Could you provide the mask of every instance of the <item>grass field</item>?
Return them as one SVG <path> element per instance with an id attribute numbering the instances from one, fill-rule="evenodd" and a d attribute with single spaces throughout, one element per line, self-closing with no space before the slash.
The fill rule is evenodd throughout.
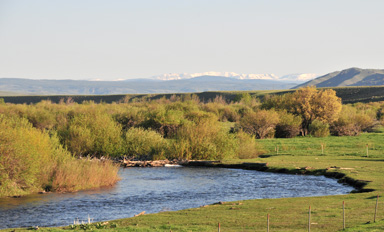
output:
<path id="1" fill-rule="evenodd" d="M 219 222 L 221 226 L 221 231 L 267 231 L 267 214 L 270 214 L 270 231 L 307 231 L 308 225 L 308 209 L 311 205 L 311 231 L 343 231 L 343 217 L 342 202 L 345 201 L 346 231 L 384 231 L 384 199 L 379 198 L 378 213 L 375 224 L 373 223 L 376 200 L 378 195 L 382 196 L 384 189 L 384 133 L 361 134 L 357 137 L 332 137 L 322 138 L 300 137 L 292 139 L 275 139 L 257 140 L 265 150 L 264 158 L 260 158 L 249 160 L 230 160 L 224 161 L 225 165 L 246 162 L 266 163 L 271 170 L 285 170 L 289 172 L 303 172 L 332 174 L 332 172 L 343 173 L 347 177 L 367 183 L 364 189 L 370 189 L 374 191 L 333 196 L 250 200 L 233 202 L 173 212 L 164 212 L 136 217 L 111 221 L 106 225 L 95 224 L 91 225 L 77 226 L 75 230 L 89 229 L 107 231 L 217 231 Z M 40 230 L 47 231 L 58 231 L 71 230 L 70 226 L 63 228 L 46 228 Z M 303 186 L 301 191 L 305 191 L 307 186 Z"/>

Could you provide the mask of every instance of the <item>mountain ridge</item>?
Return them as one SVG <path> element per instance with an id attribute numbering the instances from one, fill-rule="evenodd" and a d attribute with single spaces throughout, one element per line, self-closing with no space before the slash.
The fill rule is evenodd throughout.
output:
<path id="1" fill-rule="evenodd" d="M 299 88 L 307 86 L 326 87 L 336 87 L 359 86 L 375 86 L 384 85 L 384 69 L 365 69 L 353 67 L 344 70 L 332 72 L 317 78 L 294 87 L 295 88 Z"/>

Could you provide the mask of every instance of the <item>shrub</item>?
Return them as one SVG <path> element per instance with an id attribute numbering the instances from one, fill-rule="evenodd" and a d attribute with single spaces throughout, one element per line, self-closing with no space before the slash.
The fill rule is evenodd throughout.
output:
<path id="1" fill-rule="evenodd" d="M 314 120 L 309 126 L 309 132 L 312 136 L 317 137 L 325 137 L 329 136 L 330 132 L 329 128 L 329 124 L 323 122 L 319 120 Z"/>
<path id="2" fill-rule="evenodd" d="M 209 120 L 203 121 L 196 123 L 190 122 L 184 124 L 178 131 L 174 140 L 172 140 L 170 147 L 169 154 L 171 158 L 186 159 L 190 160 L 193 159 L 204 159 L 206 160 L 223 159 L 234 157 L 236 152 L 236 141 L 233 135 L 227 133 L 224 129 L 219 126 L 217 122 L 213 123 Z"/>
<path id="3" fill-rule="evenodd" d="M 219 112 L 220 110 L 223 106 L 224 105 L 214 102 L 210 102 L 205 104 L 201 107 L 203 111 L 215 114 L 217 116 L 219 116 Z"/>
<path id="4" fill-rule="evenodd" d="M 122 130 L 121 126 L 114 121 L 111 116 L 100 111 L 93 110 L 89 110 L 89 112 L 75 114 L 69 123 L 69 127 L 58 132 L 63 142 L 72 153 L 73 154 L 79 156 L 85 155 L 106 156 L 114 156 L 121 155 L 123 151 L 122 148 L 122 140 L 121 136 Z"/>
<path id="5" fill-rule="evenodd" d="M 340 136 L 355 136 L 360 134 L 361 132 L 361 128 L 353 121 L 349 118 L 345 117 L 340 117 L 339 119 L 332 124 L 331 131 L 333 135 Z"/>
<path id="6" fill-rule="evenodd" d="M 129 107 L 125 109 L 124 112 L 120 112 L 113 115 L 113 119 L 118 123 L 121 125 L 122 129 L 124 132 L 128 130 L 130 128 L 138 125 L 144 121 L 144 113 L 142 109 L 138 107 Z"/>
<path id="7" fill-rule="evenodd" d="M 56 168 L 54 174 L 52 178 L 51 189 L 58 192 L 71 192 L 75 191 L 103 186 L 110 186 L 114 184 L 119 180 L 118 173 L 119 166 L 115 164 L 108 160 L 101 161 L 97 160 L 83 159 L 70 159 L 65 162 L 59 163 Z"/>
<path id="8" fill-rule="evenodd" d="M 186 119 L 193 122 L 194 123 L 198 124 L 203 123 L 211 123 L 216 125 L 216 123 L 218 120 L 218 116 L 212 113 L 201 111 L 193 111 L 188 113 L 185 116 Z"/>
<path id="9" fill-rule="evenodd" d="M 52 166 L 53 154 L 55 154 L 55 146 L 51 143 L 49 135 L 34 128 L 31 125 L 27 120 L 19 118 L 7 118 L 0 114 L 0 166 L 1 170 L 0 179 L 1 186 L 0 191 L 0 196 L 15 195 L 19 195 L 24 194 L 30 191 L 37 191 L 44 183 L 48 182 L 49 176 L 48 172 Z"/>
<path id="10" fill-rule="evenodd" d="M 70 191 L 83 189 L 91 187 L 97 187 L 111 184 L 117 182 L 117 167 L 111 163 L 106 163 L 86 164 L 82 161 L 74 159 L 68 151 L 63 148 L 55 134 L 50 134 L 45 131 L 41 131 L 35 128 L 25 119 L 14 117 L 10 118 L 3 115 L 0 115 L 0 183 L 0 197 L 19 195 L 45 190 L 60 190 Z"/>
<path id="11" fill-rule="evenodd" d="M 273 137 L 275 131 L 275 127 L 279 121 L 279 117 L 277 113 L 275 111 L 271 110 L 270 111 L 266 110 L 262 110 L 255 112 L 251 112 L 245 115 L 240 121 L 240 127 L 246 132 L 254 135 L 259 139 L 261 139 L 272 136 Z"/>
<path id="12" fill-rule="evenodd" d="M 358 113 L 355 117 L 355 119 L 354 119 L 357 125 L 360 127 L 361 131 L 367 132 L 372 130 L 375 125 L 376 125 L 375 120 L 372 116 L 366 114 L 360 113 Z"/>
<path id="13" fill-rule="evenodd" d="M 263 153 L 263 151 L 260 146 L 256 143 L 256 140 L 255 136 L 249 135 L 249 134 L 242 131 L 240 131 L 236 134 L 237 142 L 237 152 L 238 158 L 243 159 L 249 159 L 258 157 L 259 155 Z"/>
<path id="14" fill-rule="evenodd" d="M 237 122 L 240 118 L 240 116 L 232 106 L 225 106 L 219 110 L 220 120 L 220 121 L 225 122 L 227 121 L 232 122 Z"/>
<path id="15" fill-rule="evenodd" d="M 332 134 L 339 136 L 352 136 L 359 135 L 363 131 L 368 131 L 372 129 L 375 125 L 375 121 L 372 115 L 366 114 L 362 111 L 359 112 L 357 108 L 353 107 L 350 105 L 344 105 L 341 113 L 339 118 L 332 124 L 331 128 Z"/>
<path id="16" fill-rule="evenodd" d="M 182 122 L 184 118 L 184 114 L 182 111 L 173 109 L 166 109 L 166 107 L 162 106 L 160 107 L 159 107 L 154 110 L 148 111 L 146 116 L 146 120 L 142 122 L 139 126 L 147 129 L 151 129 L 155 130 L 159 133 L 166 138 L 172 137 L 176 133 L 177 129 L 180 125 Z"/>
<path id="17" fill-rule="evenodd" d="M 298 135 L 299 135 L 300 131 L 301 124 L 302 122 L 301 117 L 288 113 L 285 111 L 279 113 L 279 118 L 280 118 L 279 122 L 276 126 L 276 130 L 275 135 L 276 138 L 292 138 Z"/>
<path id="18" fill-rule="evenodd" d="M 125 144 L 126 154 L 130 156 L 135 158 L 147 160 L 154 159 L 159 159 L 164 158 L 165 151 L 167 147 L 167 143 L 165 139 L 160 134 L 155 131 L 149 129 L 147 130 L 143 128 L 130 128 L 125 135 Z"/>

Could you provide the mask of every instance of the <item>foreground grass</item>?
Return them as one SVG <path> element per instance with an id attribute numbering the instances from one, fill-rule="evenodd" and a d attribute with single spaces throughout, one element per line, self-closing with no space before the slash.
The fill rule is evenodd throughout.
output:
<path id="1" fill-rule="evenodd" d="M 97 228 L 95 224 L 88 229 L 108 231 L 216 231 L 220 222 L 222 231 L 266 231 L 267 214 L 270 214 L 270 231 L 307 231 L 308 221 L 308 206 L 312 207 L 311 222 L 311 231 L 341 231 L 343 227 L 342 202 L 345 201 L 346 231 L 384 231 L 384 204 L 380 198 L 376 223 L 373 223 L 376 199 L 377 195 L 382 195 L 384 187 L 384 134 L 374 133 L 353 137 L 304 138 L 286 139 L 275 139 L 261 140 L 260 144 L 264 147 L 266 153 L 264 157 L 250 160 L 229 160 L 224 162 L 229 164 L 247 162 L 255 162 L 268 163 L 268 167 L 275 170 L 282 169 L 292 172 L 313 172 L 320 171 L 344 173 L 351 178 L 367 182 L 365 189 L 375 189 L 371 192 L 332 196 L 250 200 L 225 203 L 221 205 L 211 205 L 204 207 L 172 212 L 164 212 L 136 217 L 111 221 L 108 225 Z M 45 228 L 44 231 L 55 231 L 72 230 L 68 227 L 62 228 Z M 82 230 L 88 228 L 77 226 L 74 230 Z M 302 191 L 306 191 L 306 186 L 302 186 Z M 279 152 L 275 150 L 279 145 Z M 368 145 L 368 158 L 367 155 L 367 143 Z M 323 143 L 323 153 L 321 148 Z"/>

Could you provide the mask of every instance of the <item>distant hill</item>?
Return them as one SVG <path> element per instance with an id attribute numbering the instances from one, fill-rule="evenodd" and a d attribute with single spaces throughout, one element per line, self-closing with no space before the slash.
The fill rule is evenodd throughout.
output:
<path id="1" fill-rule="evenodd" d="M 70 99 L 75 102 L 80 103 L 84 101 L 93 101 L 97 103 L 103 102 L 104 103 L 111 103 L 126 100 L 126 97 L 132 101 L 143 98 L 153 100 L 163 98 L 169 99 L 174 95 L 181 97 L 190 97 L 191 93 L 179 93 L 175 94 L 171 93 L 167 93 L 163 94 L 130 94 L 108 95 L 48 95 L 8 96 L 1 95 L 1 97 L 6 103 L 23 104 L 33 104 L 45 100 L 49 100 L 54 103 L 59 103 L 60 101 Z M 341 98 L 343 103 L 369 102 L 384 101 L 384 86 L 376 86 L 372 87 L 328 87 L 336 91 L 336 95 Z M 200 92 L 194 93 L 201 101 L 206 102 L 213 100 L 218 96 L 223 96 L 228 101 L 233 101 L 241 94 L 245 93 L 245 92 L 262 100 L 266 94 L 279 94 L 291 93 L 296 90 L 270 90 L 248 91 L 220 91 Z"/>
<path id="2" fill-rule="evenodd" d="M 354 68 L 350 68 L 345 70 L 333 72 L 317 78 L 295 87 L 293 88 L 298 88 L 307 86 L 326 87 L 335 87 L 358 86 L 377 86 L 384 85 L 384 70 L 380 69 L 366 69 Z"/>
<path id="3" fill-rule="evenodd" d="M 209 91 L 233 91 L 256 90 L 264 90 L 287 89 L 297 86 L 298 82 L 285 82 L 273 80 L 249 79 L 239 79 L 217 76 L 202 76 L 194 78 L 179 80 L 170 80 L 166 81 L 146 79 L 140 79 L 120 81 L 96 81 L 74 80 L 38 80 L 11 78 L 0 78 L 0 91 L 23 93 L 26 95 L 100 95 L 123 94 L 142 94 L 165 93 L 189 93 Z"/>
<path id="4" fill-rule="evenodd" d="M 18 96 L 25 95 L 25 94 L 18 92 L 1 91 L 0 92 L 0 96 Z"/>

